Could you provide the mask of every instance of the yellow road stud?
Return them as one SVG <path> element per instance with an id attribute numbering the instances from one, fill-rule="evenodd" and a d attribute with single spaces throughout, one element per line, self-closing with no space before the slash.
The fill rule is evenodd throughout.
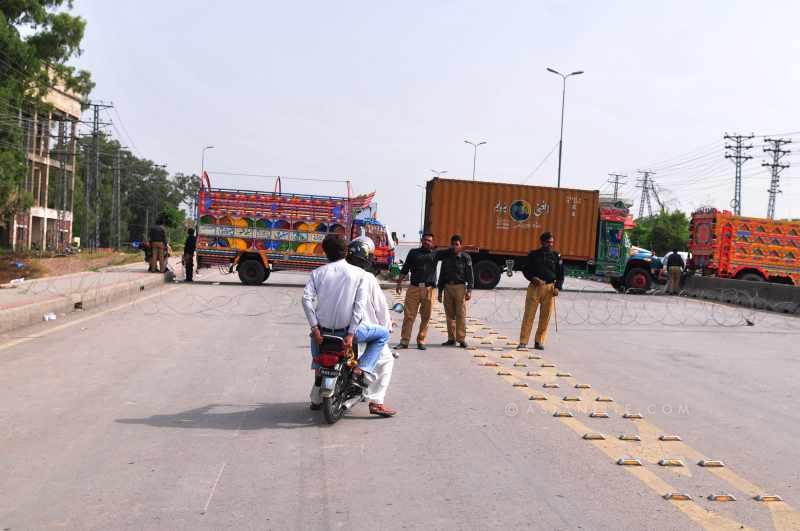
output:
<path id="1" fill-rule="evenodd" d="M 636 458 L 622 458 L 618 459 L 617 464 L 623 466 L 642 466 L 642 464 L 640 460 Z"/>
<path id="2" fill-rule="evenodd" d="M 683 462 L 679 459 L 662 459 L 657 463 L 661 466 L 668 467 L 683 467 L 685 466 Z"/>
<path id="3" fill-rule="evenodd" d="M 702 460 L 698 462 L 698 465 L 702 467 L 723 467 L 725 466 L 723 462 L 719 460 Z"/>
<path id="4" fill-rule="evenodd" d="M 713 494 L 709 495 L 707 499 L 711 501 L 724 502 L 733 502 L 737 500 L 733 495 L 725 493 L 720 494 Z"/>

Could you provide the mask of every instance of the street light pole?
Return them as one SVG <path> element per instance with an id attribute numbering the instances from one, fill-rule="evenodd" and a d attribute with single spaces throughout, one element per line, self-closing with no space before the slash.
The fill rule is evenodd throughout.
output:
<path id="1" fill-rule="evenodd" d="M 421 189 L 421 196 L 420 219 L 420 225 L 419 234 L 421 239 L 422 234 L 424 230 L 424 219 L 425 201 L 425 197 L 426 187 L 422 185 L 414 185 Z M 445 174 L 446 172 L 440 172 Z"/>
<path id="2" fill-rule="evenodd" d="M 553 69 L 548 67 L 546 71 L 559 75 L 562 79 L 562 99 L 561 118 L 558 163 L 558 174 L 557 187 L 560 188 L 561 178 L 562 159 L 563 147 L 564 114 L 565 104 L 565 98 L 566 78 L 573 76 L 583 74 L 585 71 L 576 71 L 569 74 L 565 75 Z"/>
<path id="3" fill-rule="evenodd" d="M 431 172 L 434 173 L 437 178 L 440 177 L 441 177 L 442 174 L 448 173 L 448 171 L 446 170 L 441 170 L 430 169 Z"/>
<path id="4" fill-rule="evenodd" d="M 473 171 L 472 180 L 475 181 L 476 175 L 476 171 L 477 149 L 478 147 L 487 143 L 486 141 L 482 141 L 477 144 L 468 140 L 464 140 L 465 143 L 472 145 L 474 149 L 473 164 Z"/>
<path id="5" fill-rule="evenodd" d="M 207 145 L 202 149 L 201 158 L 201 172 L 199 178 L 200 184 L 202 184 L 205 171 L 204 170 L 204 159 L 206 150 L 215 148 L 215 146 Z M 199 230 L 199 206 L 195 200 L 194 210 L 195 218 L 195 226 L 196 230 Z"/>

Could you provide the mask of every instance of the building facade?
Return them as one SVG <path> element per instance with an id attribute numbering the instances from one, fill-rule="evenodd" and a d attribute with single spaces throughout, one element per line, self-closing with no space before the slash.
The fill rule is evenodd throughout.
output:
<path id="1" fill-rule="evenodd" d="M 77 152 L 77 128 L 81 115 L 81 98 L 58 84 L 48 91 L 44 101 L 50 105 L 49 110 L 23 110 L 20 115 L 26 152 L 26 171 L 21 188 L 33 196 L 33 204 L 31 208 L 14 216 L 7 231 L 7 244 L 16 250 L 43 250 L 60 251 L 70 244 L 73 236 L 74 198 Z"/>

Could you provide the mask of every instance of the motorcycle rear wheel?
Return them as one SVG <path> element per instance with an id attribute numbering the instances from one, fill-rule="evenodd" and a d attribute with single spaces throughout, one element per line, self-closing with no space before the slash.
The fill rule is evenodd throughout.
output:
<path id="1" fill-rule="evenodd" d="M 344 412 L 344 387 L 345 375 L 343 374 L 337 379 L 332 397 L 327 398 L 323 398 L 322 410 L 325 418 L 328 424 L 334 424 L 341 418 Z"/>

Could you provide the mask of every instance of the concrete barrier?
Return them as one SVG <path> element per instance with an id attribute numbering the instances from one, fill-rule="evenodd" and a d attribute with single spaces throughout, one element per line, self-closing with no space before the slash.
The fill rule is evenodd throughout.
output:
<path id="1" fill-rule="evenodd" d="M 42 322 L 44 314 L 53 313 L 60 316 L 74 312 L 78 307 L 84 310 L 94 308 L 120 300 L 131 299 L 141 292 L 164 285 L 166 279 L 165 275 L 154 275 L 143 273 L 140 277 L 122 281 L 113 284 L 89 287 L 85 290 L 62 295 L 56 295 L 50 299 L 32 302 L 14 307 L 4 308 L 0 313 L 0 334 L 9 332 Z"/>
<path id="2" fill-rule="evenodd" d="M 682 287 L 682 294 L 690 297 L 711 300 L 753 308 L 790 314 L 800 314 L 800 287 L 788 285 L 763 282 L 758 282 L 692 275 L 685 278 Z"/>

